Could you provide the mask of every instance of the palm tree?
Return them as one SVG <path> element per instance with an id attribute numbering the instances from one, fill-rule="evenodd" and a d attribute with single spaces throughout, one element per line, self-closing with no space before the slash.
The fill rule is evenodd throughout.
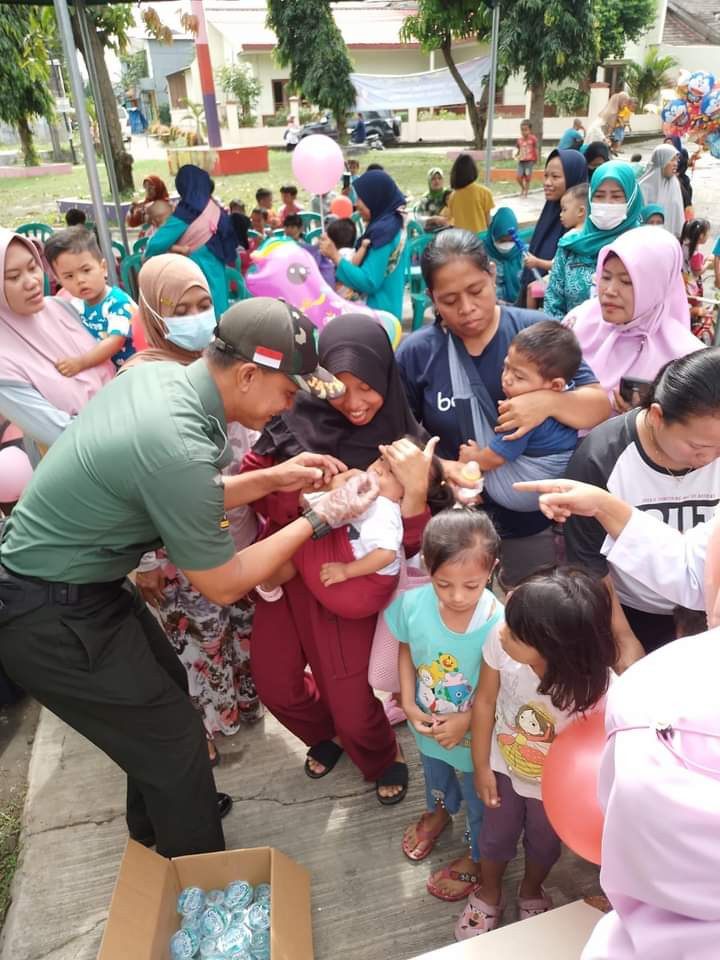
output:
<path id="1" fill-rule="evenodd" d="M 653 48 L 646 53 L 644 60 L 641 64 L 632 63 L 627 66 L 625 76 L 627 89 L 631 96 L 638 101 L 638 109 L 642 110 L 647 103 L 655 99 L 662 88 L 672 86 L 672 80 L 666 72 L 676 66 L 677 62 L 672 56 L 660 56 L 658 48 Z"/>

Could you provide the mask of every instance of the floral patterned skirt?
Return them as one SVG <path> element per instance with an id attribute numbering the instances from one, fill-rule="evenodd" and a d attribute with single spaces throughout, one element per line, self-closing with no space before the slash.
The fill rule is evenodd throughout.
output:
<path id="1" fill-rule="evenodd" d="M 232 606 L 221 606 L 211 602 L 193 588 L 182 572 L 173 567 L 165 568 L 169 576 L 164 591 L 164 599 L 159 608 L 159 614 L 168 638 L 188 673 L 189 691 L 192 702 L 201 713 L 207 733 L 211 736 L 218 732 L 228 735 L 236 733 L 241 724 L 254 722 L 262 716 L 263 709 L 258 699 L 250 667 L 250 638 L 255 604 L 245 599 Z"/>

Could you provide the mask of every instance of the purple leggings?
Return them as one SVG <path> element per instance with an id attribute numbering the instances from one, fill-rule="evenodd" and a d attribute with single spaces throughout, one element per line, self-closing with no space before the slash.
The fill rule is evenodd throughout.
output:
<path id="1" fill-rule="evenodd" d="M 523 797 L 516 793 L 509 776 L 495 772 L 500 805 L 496 807 L 489 806 L 485 807 L 478 845 L 481 859 L 502 862 L 511 861 L 516 856 L 518 842 L 522 834 L 526 860 L 550 868 L 560 858 L 561 844 L 547 817 L 541 800 Z"/>

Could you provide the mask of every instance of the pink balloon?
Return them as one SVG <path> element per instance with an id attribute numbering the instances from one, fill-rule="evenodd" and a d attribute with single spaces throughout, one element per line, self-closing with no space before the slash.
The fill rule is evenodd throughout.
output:
<path id="1" fill-rule="evenodd" d="M 30 480 L 33 472 L 32 466 L 25 452 L 16 446 L 9 446 L 0 451 L 0 503 L 12 503 L 19 499 L 25 487 Z"/>
<path id="2" fill-rule="evenodd" d="M 580 716 L 559 734 L 552 744 L 545 761 L 541 787 L 543 803 L 549 820 L 561 840 L 578 855 L 596 864 L 600 864 L 603 816 L 597 797 L 597 784 L 600 765 L 606 742 L 604 712 L 598 711 L 586 717 Z"/>
<path id="3" fill-rule="evenodd" d="M 311 193 L 321 195 L 329 192 L 339 181 L 344 170 L 345 164 L 342 152 L 338 144 L 329 137 L 321 134 L 313 134 L 301 140 L 292 153 L 292 167 L 294 175 L 303 187 Z"/>
<path id="4" fill-rule="evenodd" d="M 399 345 L 402 329 L 398 320 L 388 312 L 375 310 L 360 301 L 349 301 L 339 295 L 322 277 L 317 263 L 309 251 L 287 237 L 270 238 L 257 250 L 251 254 L 252 264 L 245 277 L 248 289 L 253 296 L 281 298 L 306 314 L 312 323 L 320 330 L 335 317 L 347 314 L 363 314 L 371 317 L 384 327 L 394 349 Z"/>

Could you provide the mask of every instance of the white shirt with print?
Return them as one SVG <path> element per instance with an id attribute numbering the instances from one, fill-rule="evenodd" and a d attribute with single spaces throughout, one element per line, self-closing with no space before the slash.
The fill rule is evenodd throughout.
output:
<path id="1" fill-rule="evenodd" d="M 538 693 L 539 678 L 531 668 L 512 659 L 503 649 L 498 633 L 493 633 L 488 638 L 483 649 L 483 657 L 487 664 L 501 674 L 496 709 L 496 720 L 491 743 L 490 766 L 496 772 L 509 776 L 516 793 L 522 797 L 541 799 L 541 780 L 546 756 L 555 737 L 572 720 L 569 714 L 554 707 L 549 697 Z"/>

